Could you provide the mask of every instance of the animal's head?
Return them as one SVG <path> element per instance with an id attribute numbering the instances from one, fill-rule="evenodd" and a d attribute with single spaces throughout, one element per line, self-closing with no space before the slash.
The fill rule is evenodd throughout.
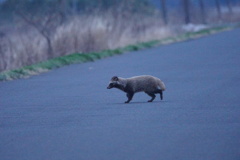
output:
<path id="1" fill-rule="evenodd" d="M 116 87 L 120 84 L 119 79 L 117 76 L 113 76 L 115 77 L 112 77 L 107 88 L 108 89 L 110 89 Z"/>

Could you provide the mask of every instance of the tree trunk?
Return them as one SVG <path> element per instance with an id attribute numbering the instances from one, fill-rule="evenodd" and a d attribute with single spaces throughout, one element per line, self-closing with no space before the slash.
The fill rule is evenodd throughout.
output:
<path id="1" fill-rule="evenodd" d="M 219 0 L 215 0 L 216 7 L 218 16 L 219 21 L 220 20 L 222 20 L 222 16 L 220 4 Z"/>
<path id="2" fill-rule="evenodd" d="M 50 37 L 46 36 L 45 36 L 47 43 L 48 49 L 47 47 L 48 56 L 49 58 L 53 58 L 54 57 L 52 45 Z"/>
<path id="3" fill-rule="evenodd" d="M 182 0 L 183 4 L 184 14 L 184 18 L 185 24 L 189 24 L 190 23 L 190 19 L 189 6 L 189 0 Z"/>
<path id="4" fill-rule="evenodd" d="M 199 0 L 199 2 L 201 13 L 201 20 L 203 24 L 206 24 L 206 19 L 205 12 L 205 8 L 203 0 Z"/>
<path id="5" fill-rule="evenodd" d="M 229 12 L 231 15 L 233 12 L 232 7 L 231 0 L 226 0 Z"/>
<path id="6" fill-rule="evenodd" d="M 77 13 L 77 9 L 78 11 L 77 6 L 77 0 L 72 0 L 72 11 L 73 13 Z"/>
<path id="7" fill-rule="evenodd" d="M 166 1 L 167 0 L 161 0 L 161 5 L 162 17 L 165 24 L 166 26 L 168 23 L 167 14 Z"/>

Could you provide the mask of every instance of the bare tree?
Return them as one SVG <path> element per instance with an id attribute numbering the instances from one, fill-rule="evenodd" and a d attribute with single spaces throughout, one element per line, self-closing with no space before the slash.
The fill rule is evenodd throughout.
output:
<path id="1" fill-rule="evenodd" d="M 166 1 L 167 0 L 161 0 L 160 3 L 161 1 L 161 6 L 162 16 L 163 20 L 166 25 L 168 24 L 167 14 Z"/>
<path id="2" fill-rule="evenodd" d="M 72 5 L 72 12 L 75 13 L 77 12 L 77 8 L 78 4 L 77 6 L 77 0 L 73 0 L 71 1 Z"/>
<path id="3" fill-rule="evenodd" d="M 206 24 L 206 19 L 205 12 L 205 8 L 203 0 L 199 0 L 199 4 L 201 13 L 201 20 L 203 24 Z"/>
<path id="4" fill-rule="evenodd" d="M 215 0 L 216 10 L 217 8 L 218 19 L 221 20 L 222 20 L 222 15 L 221 11 L 220 2 L 219 0 Z"/>
<path id="5" fill-rule="evenodd" d="M 182 0 L 184 13 L 184 18 L 185 24 L 189 24 L 190 22 L 190 18 L 189 5 L 189 0 Z"/>
<path id="6" fill-rule="evenodd" d="M 233 13 L 231 0 L 226 0 L 228 9 L 230 14 L 232 14 Z"/>
<path id="7" fill-rule="evenodd" d="M 54 57 L 53 47 L 52 46 L 52 42 L 51 38 L 57 27 L 63 23 L 64 16 L 63 12 L 60 11 L 62 10 L 54 10 L 54 8 L 49 9 L 44 12 L 39 13 L 35 13 L 29 12 L 26 10 L 21 9 L 16 9 L 17 16 L 18 16 L 28 24 L 33 27 L 45 38 L 47 45 L 47 50 L 49 57 L 50 58 Z M 61 5 L 63 1 L 61 0 L 59 0 L 60 5 Z"/>
<path id="8" fill-rule="evenodd" d="M 6 54 L 6 45 L 5 34 L 2 32 L 0 32 L 0 72 L 6 70 L 7 66 L 7 58 L 5 52 Z"/>

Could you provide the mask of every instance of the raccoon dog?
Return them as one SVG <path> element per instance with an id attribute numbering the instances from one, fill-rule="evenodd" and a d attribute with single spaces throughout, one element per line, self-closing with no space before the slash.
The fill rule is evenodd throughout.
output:
<path id="1" fill-rule="evenodd" d="M 137 76 L 129 78 L 123 78 L 115 76 L 111 78 L 111 79 L 107 88 L 107 89 L 116 88 L 121 90 L 127 93 L 128 100 L 124 103 L 129 103 L 132 99 L 135 93 L 140 92 L 144 92 L 150 96 L 152 98 L 147 102 L 152 102 L 155 98 L 156 96 L 154 95 L 160 93 L 160 98 L 162 101 L 163 97 L 163 90 L 164 92 L 166 88 L 163 82 L 159 79 L 155 77 L 147 75 L 142 75 L 144 76 Z"/>

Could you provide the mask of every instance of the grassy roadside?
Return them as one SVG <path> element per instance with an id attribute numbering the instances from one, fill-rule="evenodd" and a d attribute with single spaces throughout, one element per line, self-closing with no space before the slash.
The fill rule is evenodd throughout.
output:
<path id="1" fill-rule="evenodd" d="M 17 69 L 12 70 L 3 72 L 0 73 L 0 81 L 15 80 L 13 79 L 27 78 L 33 75 L 36 75 L 41 73 L 44 72 L 64 66 L 77 63 L 82 63 L 96 60 L 115 55 L 122 54 L 128 52 L 140 50 L 166 44 L 183 41 L 208 35 L 223 31 L 224 31 L 240 27 L 239 23 L 238 25 L 232 26 L 224 26 L 205 29 L 195 32 L 191 32 L 179 35 L 180 36 L 165 38 L 161 40 L 157 40 L 153 41 L 140 43 L 112 50 L 105 50 L 100 52 L 96 52 L 84 54 L 80 53 L 75 53 L 68 55 L 55 58 L 35 64 Z"/>

